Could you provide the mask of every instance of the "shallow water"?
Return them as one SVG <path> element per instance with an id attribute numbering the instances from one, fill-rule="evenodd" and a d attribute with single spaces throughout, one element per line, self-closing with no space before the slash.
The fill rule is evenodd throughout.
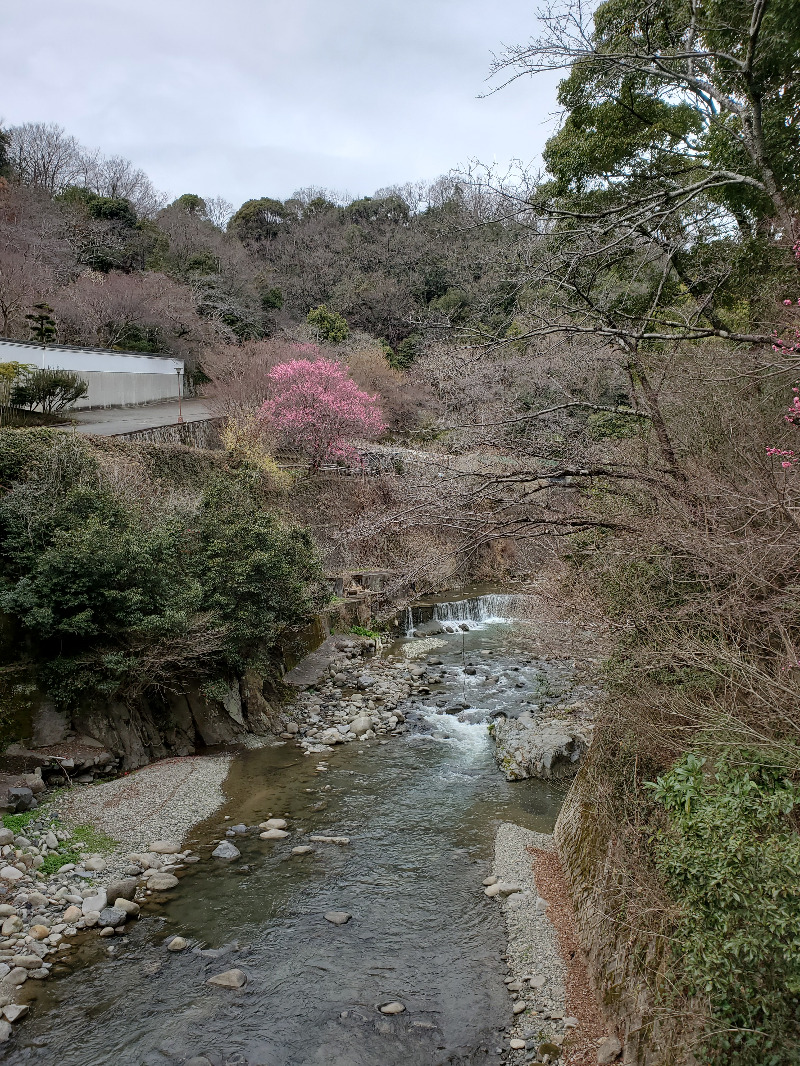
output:
<path id="1" fill-rule="evenodd" d="M 187 870 L 171 900 L 141 919 L 126 942 L 112 942 L 116 955 L 107 956 L 108 941 L 89 939 L 83 956 L 100 960 L 51 979 L 3 1061 L 50 1066 L 167 1066 L 203 1053 L 213 1062 L 259 1066 L 426 1066 L 441 1063 L 497 1063 L 503 1027 L 511 1023 L 510 1001 L 503 984 L 503 932 L 497 905 L 483 897 L 480 882 L 489 870 L 496 822 L 507 819 L 540 831 L 551 830 L 562 796 L 545 782 L 507 783 L 495 767 L 485 722 L 489 711 L 516 706 L 536 673 L 533 665 L 514 670 L 514 635 L 506 625 L 489 622 L 469 632 L 441 637 L 446 645 L 430 653 L 445 661 L 444 683 L 419 700 L 411 716 L 415 732 L 382 744 L 353 743 L 326 756 L 329 772 L 316 772 L 317 756 L 304 757 L 293 744 L 243 753 L 236 758 L 226 785 L 227 806 L 192 835 L 203 861 Z M 261 842 L 255 833 L 234 839 L 243 857 L 233 864 L 210 859 L 208 846 L 231 821 L 254 825 L 270 815 L 288 817 L 293 834 L 283 842 Z M 176 932 L 226 954 L 216 958 L 166 952 L 163 940 Z M 314 854 L 292 858 L 290 850 L 308 832 L 350 836 L 350 846 L 316 844 Z M 206 987 L 207 976 L 235 967 L 249 974 L 246 988 L 236 992 Z M 352 912 L 351 922 L 338 928 L 322 917 L 330 909 Z M 404 1015 L 384 1017 L 377 1007 L 395 999 L 407 1006 Z M 472 705 L 457 718 L 436 705 L 456 699 Z M 464 674 L 464 666 L 491 663 L 487 676 Z"/>

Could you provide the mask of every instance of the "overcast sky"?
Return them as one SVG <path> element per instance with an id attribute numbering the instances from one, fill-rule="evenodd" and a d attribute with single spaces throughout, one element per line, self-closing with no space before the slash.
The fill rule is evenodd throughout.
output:
<path id="1" fill-rule="evenodd" d="M 554 121 L 556 76 L 522 80 L 486 100 L 477 98 L 485 89 L 492 51 L 527 39 L 534 30 L 535 6 L 522 0 L 192 0 L 25 0 L 5 4 L 0 22 L 0 116 L 8 125 L 26 121 L 57 121 L 86 145 L 131 158 L 171 197 L 186 192 L 224 196 L 236 204 L 258 195 L 285 198 L 297 187 L 318 185 L 364 195 L 383 185 L 436 176 L 470 159 L 535 161 Z"/>

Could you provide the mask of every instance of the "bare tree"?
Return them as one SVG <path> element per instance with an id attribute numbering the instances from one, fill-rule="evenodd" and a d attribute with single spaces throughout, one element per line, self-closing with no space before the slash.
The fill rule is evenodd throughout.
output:
<path id="1" fill-rule="evenodd" d="M 83 164 L 82 149 L 77 140 L 56 123 L 25 123 L 8 129 L 8 160 L 13 172 L 22 183 L 46 191 L 52 195 L 61 191 L 80 177 Z"/>

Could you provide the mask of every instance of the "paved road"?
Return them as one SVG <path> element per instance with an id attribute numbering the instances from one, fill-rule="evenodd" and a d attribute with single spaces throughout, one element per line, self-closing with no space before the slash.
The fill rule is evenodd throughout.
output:
<path id="1" fill-rule="evenodd" d="M 69 419 L 75 422 L 75 431 L 80 434 L 112 435 L 174 424 L 178 422 L 179 406 L 177 400 L 168 402 L 132 407 L 101 408 L 78 410 L 69 412 Z M 199 421 L 213 416 L 206 402 L 200 399 L 187 399 L 182 402 L 182 414 L 185 422 Z"/>

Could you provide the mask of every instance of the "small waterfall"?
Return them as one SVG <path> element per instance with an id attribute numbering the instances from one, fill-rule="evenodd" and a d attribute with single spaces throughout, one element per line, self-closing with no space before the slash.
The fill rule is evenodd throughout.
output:
<path id="1" fill-rule="evenodd" d="M 406 609 L 404 621 L 404 629 L 405 635 L 408 639 L 413 636 L 414 628 L 414 622 L 413 611 L 410 605 Z"/>
<path id="2" fill-rule="evenodd" d="M 468 599 L 436 604 L 433 615 L 434 619 L 443 623 L 482 623 L 506 620 L 513 617 L 520 604 L 521 597 L 511 594 L 489 594 Z"/>

